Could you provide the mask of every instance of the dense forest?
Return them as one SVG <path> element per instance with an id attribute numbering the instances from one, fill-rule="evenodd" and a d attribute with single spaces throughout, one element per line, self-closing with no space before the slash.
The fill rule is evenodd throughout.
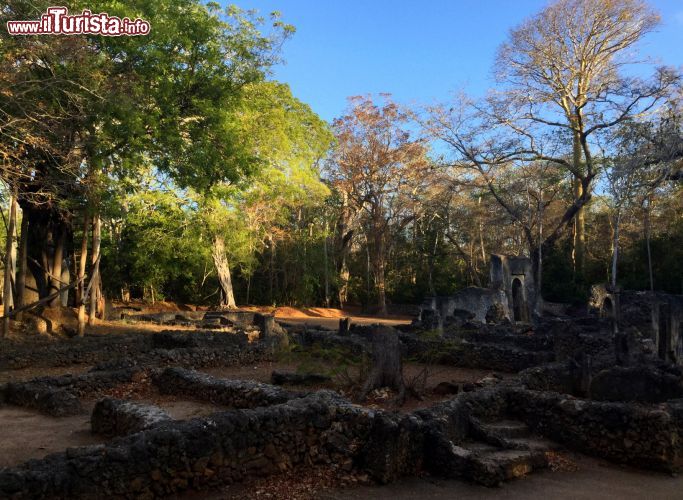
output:
<path id="1" fill-rule="evenodd" d="M 154 29 L 148 37 L 7 37 L 0 38 L 0 145 L 3 221 L 2 246 L 5 315 L 35 303 L 76 307 L 83 322 L 87 311 L 102 311 L 104 300 L 163 300 L 234 307 L 238 304 L 360 306 L 384 314 L 390 304 L 420 303 L 426 295 L 445 295 L 468 285 L 487 285 L 490 254 L 530 255 L 546 301 L 571 302 L 585 299 L 591 284 L 605 281 L 625 288 L 683 293 L 683 94 L 679 69 L 652 65 L 644 72 L 636 47 L 657 27 L 659 17 L 646 3 L 636 0 L 601 2 L 558 1 L 510 31 L 494 62 L 496 87 L 481 99 L 457 93 L 450 102 L 408 108 L 387 95 L 350 96 L 346 113 L 328 124 L 272 75 L 272 68 L 286 57 L 286 42 L 296 31 L 276 13 L 264 17 L 252 11 L 189 0 L 114 1 L 96 0 L 71 4 L 71 8 L 146 18 Z M 51 2 L 10 0 L 0 11 L 2 29 L 8 20 L 38 18 Z"/>

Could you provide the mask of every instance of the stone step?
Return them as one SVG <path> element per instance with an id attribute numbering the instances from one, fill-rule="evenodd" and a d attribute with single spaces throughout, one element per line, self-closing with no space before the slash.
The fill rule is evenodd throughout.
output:
<path id="1" fill-rule="evenodd" d="M 527 425 L 523 422 L 512 420 L 502 420 L 483 424 L 481 426 L 484 432 L 493 436 L 503 438 L 520 438 L 529 436 L 530 431 Z"/>
<path id="2" fill-rule="evenodd" d="M 500 438 L 501 446 L 477 440 L 467 441 L 451 446 L 452 457 L 451 462 L 457 470 L 459 475 L 486 486 L 496 486 L 505 481 L 524 476 L 535 470 L 547 467 L 548 463 L 545 452 L 555 448 L 552 442 L 529 435 L 529 430 L 519 422 L 507 421 L 494 422 L 496 428 L 513 429 L 512 434 L 520 434 L 523 430 L 528 434 L 524 437 Z"/>
<path id="3" fill-rule="evenodd" d="M 479 441 L 468 441 L 460 444 L 459 446 L 470 452 L 480 454 L 484 454 L 494 452 L 500 450 L 500 448 L 491 444 L 485 442 Z"/>
<path id="4" fill-rule="evenodd" d="M 506 444 L 510 444 L 514 449 L 518 450 L 541 451 L 539 452 L 553 451 L 558 449 L 558 445 L 554 442 L 540 437 L 532 436 L 509 438 L 505 440 Z"/>
<path id="5" fill-rule="evenodd" d="M 498 449 L 498 450 L 479 454 L 474 452 L 469 458 L 470 465 L 469 470 L 472 480 L 486 486 L 497 486 L 506 481 L 525 476 L 535 470 L 547 467 L 548 463 L 544 452 L 539 451 Z"/>

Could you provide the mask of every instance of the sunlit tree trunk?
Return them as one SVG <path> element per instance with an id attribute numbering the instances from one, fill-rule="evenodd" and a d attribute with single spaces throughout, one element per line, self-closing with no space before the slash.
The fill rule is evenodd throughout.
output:
<path id="1" fill-rule="evenodd" d="M 99 295 L 100 284 L 101 282 L 99 270 L 99 264 L 101 237 L 101 221 L 99 213 L 93 216 L 92 231 L 92 255 L 91 259 L 93 267 L 90 286 L 90 305 L 88 323 L 90 326 L 94 325 Z"/>
<path id="2" fill-rule="evenodd" d="M 347 301 L 348 295 L 348 283 L 350 278 L 350 274 L 346 260 L 346 256 L 344 255 L 340 256 L 341 262 L 341 267 L 339 272 L 340 284 L 339 291 L 338 295 L 339 307 L 343 309 Z"/>
<path id="3" fill-rule="evenodd" d="M 4 318 L 3 325 L 3 336 L 7 336 L 9 333 L 10 319 L 9 315 L 13 306 L 12 287 L 12 276 L 13 272 L 12 265 L 12 250 L 14 242 L 14 237 L 16 222 L 17 203 L 16 194 L 11 193 L 9 205 L 10 205 L 5 254 L 5 260 L 3 296 L 3 314 Z"/>
<path id="4" fill-rule="evenodd" d="M 24 305 L 24 299 L 26 284 L 27 256 L 28 223 L 29 223 L 28 217 L 24 214 L 22 214 L 22 218 L 20 238 L 17 255 L 17 264 L 15 288 L 16 295 L 15 300 L 15 308 L 18 309 Z M 21 321 L 23 318 L 23 313 L 19 312 L 16 317 L 17 321 Z"/>
<path id="5" fill-rule="evenodd" d="M 85 273 L 87 261 L 88 237 L 88 231 L 90 223 L 90 219 L 87 211 L 84 216 L 83 233 L 81 241 L 80 257 L 79 260 L 77 278 L 79 282 L 77 290 L 78 320 L 78 335 L 83 337 L 85 330 Z"/>
<path id="6" fill-rule="evenodd" d="M 213 239 L 212 254 L 213 259 L 219 281 L 219 285 L 221 290 L 221 297 L 220 306 L 228 308 L 236 308 L 232 282 L 227 255 L 225 251 L 225 245 L 222 236 L 215 235 Z"/>
<path id="7" fill-rule="evenodd" d="M 326 222 L 325 227 L 325 235 L 323 243 L 324 245 L 324 296 L 325 307 L 330 307 L 329 275 L 328 250 L 328 237 L 327 233 L 328 227 Z"/>
<path id="8" fill-rule="evenodd" d="M 478 217 L 479 241 L 482 261 L 485 265 L 486 261 L 486 253 L 484 241 L 484 229 L 483 212 L 481 207 L 482 197 L 480 194 L 478 197 L 478 209 L 477 213 Z"/>
<path id="9" fill-rule="evenodd" d="M 269 239 L 269 300 L 271 304 L 274 304 L 274 280 L 275 268 L 274 270 L 275 262 L 275 245 L 272 236 Z"/>
<path id="10" fill-rule="evenodd" d="M 573 251 L 575 269 L 578 275 L 582 277 L 585 267 L 585 208 L 581 207 L 577 212 L 575 218 L 575 226 L 573 246 Z M 576 171 L 581 172 L 583 169 L 581 165 L 582 155 L 580 138 L 578 130 L 575 129 L 573 135 L 573 164 Z M 583 187 L 580 179 L 574 179 L 574 195 L 575 199 L 579 199 L 583 194 Z M 573 126 L 578 127 L 578 117 L 573 120 Z"/>

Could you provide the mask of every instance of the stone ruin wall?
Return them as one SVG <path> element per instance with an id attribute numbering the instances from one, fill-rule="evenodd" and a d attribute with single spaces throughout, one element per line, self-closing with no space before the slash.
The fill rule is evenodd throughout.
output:
<path id="1" fill-rule="evenodd" d="M 664 361 L 671 362 L 679 365 L 683 364 L 683 296 L 659 292 L 639 291 L 630 291 L 614 289 L 607 285 L 594 285 L 591 289 L 591 296 L 589 302 L 589 311 L 598 315 L 602 318 L 610 318 L 616 321 L 617 325 L 620 330 L 633 332 L 652 342 L 654 352 Z"/>
<path id="2" fill-rule="evenodd" d="M 421 307 L 419 320 L 423 321 L 429 315 L 428 322 L 441 329 L 449 318 L 461 316 L 469 316 L 463 319 L 485 324 L 493 318 L 497 321 L 505 320 L 525 323 L 531 321 L 536 297 L 531 260 L 525 257 L 498 255 L 492 254 L 490 265 L 490 287 L 468 287 L 451 296 L 427 298 Z"/>
<path id="3" fill-rule="evenodd" d="M 165 391 L 171 392 L 179 379 L 200 400 L 220 398 L 249 408 L 221 411 L 210 416 L 183 421 L 173 421 L 155 407 L 109 399 L 100 400 L 92 416 L 93 429 L 119 437 L 103 445 L 75 448 L 12 468 L 0 469 L 0 496 L 4 498 L 161 498 L 188 489 L 203 490 L 291 469 L 296 466 L 320 464 L 347 470 L 363 470 L 381 484 L 424 471 L 449 477 L 463 477 L 484 481 L 457 453 L 457 444 L 483 432 L 482 423 L 493 418 L 518 418 L 539 433 L 577 449 L 617 461 L 670 472 L 681 466 L 681 444 L 677 437 L 683 429 L 683 407 L 676 401 L 649 407 L 577 399 L 558 392 L 528 389 L 524 377 L 480 390 L 460 394 L 433 407 L 402 415 L 355 406 L 329 390 L 303 394 L 288 393 L 277 387 L 245 381 L 225 381 L 192 371 L 168 368 L 155 379 Z M 220 396 L 221 386 L 227 394 Z"/>

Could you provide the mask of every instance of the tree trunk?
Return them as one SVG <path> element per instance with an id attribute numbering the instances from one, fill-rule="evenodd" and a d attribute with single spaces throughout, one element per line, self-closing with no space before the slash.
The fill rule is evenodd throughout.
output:
<path id="1" fill-rule="evenodd" d="M 338 297 L 339 305 L 340 309 L 343 309 L 347 301 L 348 295 L 348 284 L 350 277 L 350 275 L 346 261 L 346 255 L 342 256 L 341 267 L 339 271 L 340 286 L 338 292 Z"/>
<path id="2" fill-rule="evenodd" d="M 13 272 L 12 265 L 12 250 L 14 242 L 14 236 L 16 223 L 17 201 L 16 196 L 13 192 L 10 197 L 10 206 L 6 245 L 4 277 L 3 300 L 3 313 L 4 317 L 2 334 L 6 337 L 9 333 L 10 321 L 9 315 L 13 306 L 12 281 L 12 276 Z"/>
<path id="3" fill-rule="evenodd" d="M 574 247 L 574 263 L 578 276 L 582 277 L 585 269 L 585 210 L 583 206 L 577 211 L 575 218 Z M 582 152 L 580 139 L 578 130 L 575 130 L 573 136 L 573 164 L 576 171 L 581 172 L 583 169 L 581 165 Z M 575 199 L 579 199 L 583 194 L 583 186 L 579 178 L 574 178 L 574 193 Z M 574 126 L 578 127 L 578 120 Z"/>
<path id="4" fill-rule="evenodd" d="M 436 291 L 433 278 L 437 249 L 438 249 L 439 235 L 437 231 L 434 240 L 434 244 L 432 247 L 428 257 L 428 287 L 430 296 L 436 296 Z"/>
<path id="5" fill-rule="evenodd" d="M 269 302 L 274 305 L 274 278 L 275 252 L 275 245 L 271 236 L 269 239 Z"/>
<path id="6" fill-rule="evenodd" d="M 83 231 L 77 275 L 79 282 L 76 295 L 77 299 L 78 315 L 78 335 L 82 337 L 85 331 L 85 273 L 87 262 L 88 238 L 88 231 L 90 224 L 90 219 L 87 210 L 84 216 Z"/>
<path id="7" fill-rule="evenodd" d="M 402 369 L 402 362 L 399 339 L 397 330 L 391 327 L 383 325 L 377 325 L 372 332 L 372 343 L 373 347 L 372 356 L 372 365 L 369 376 L 364 385 L 361 392 L 361 399 L 365 399 L 371 390 L 387 387 L 399 393 L 397 399 L 401 403 L 405 395 L 405 387 Z"/>
<path id="8" fill-rule="evenodd" d="M 654 291 L 654 283 L 653 270 L 651 248 L 651 225 L 650 221 L 651 209 L 651 202 L 649 198 L 646 200 L 647 205 L 644 222 L 645 228 L 645 233 L 646 245 L 648 264 L 649 282 L 650 286 L 650 291 Z"/>
<path id="9" fill-rule="evenodd" d="M 15 299 L 15 308 L 18 309 L 24 305 L 24 299 L 26 284 L 27 256 L 27 250 L 28 228 L 29 220 L 24 212 L 22 215 L 21 231 L 17 259 L 17 267 L 15 287 L 16 296 Z M 23 320 L 23 312 L 19 312 L 16 317 L 17 322 Z"/>
<path id="10" fill-rule="evenodd" d="M 342 191 L 342 206 L 339 219 L 337 221 L 335 231 L 334 247 L 335 251 L 336 271 L 339 280 L 338 297 L 339 307 L 343 309 L 348 297 L 348 285 L 350 277 L 348 268 L 347 257 L 350 251 L 354 233 L 354 230 L 350 227 L 352 223 L 353 215 L 352 211 L 348 203 L 348 193 Z"/>
<path id="11" fill-rule="evenodd" d="M 366 280 L 365 278 L 366 286 L 366 293 L 365 300 L 363 306 L 363 310 L 367 312 L 369 305 L 371 293 L 370 276 L 371 272 L 370 244 L 366 234 Z"/>
<path id="12" fill-rule="evenodd" d="M 58 233 L 56 236 L 54 253 L 52 257 L 52 264 L 50 270 L 49 284 L 50 282 L 49 293 L 51 294 L 61 289 L 62 285 L 61 281 L 62 273 L 62 268 L 64 257 L 64 252 L 66 240 L 66 228 L 62 227 L 57 228 Z M 61 297 L 58 296 L 49 303 L 49 307 L 57 307 L 61 305 Z"/>
<path id="13" fill-rule="evenodd" d="M 483 229 L 484 223 L 483 225 L 483 220 L 481 206 L 482 197 L 479 194 L 478 199 L 478 209 L 477 214 L 478 212 L 479 226 L 479 239 L 482 263 L 486 265 L 486 253 L 485 249 L 483 233 L 484 233 Z"/>
<path id="14" fill-rule="evenodd" d="M 213 238 L 212 255 L 218 278 L 221 291 L 221 297 L 220 306 L 228 308 L 236 308 L 232 282 L 229 266 L 229 262 L 225 250 L 224 240 L 221 236 L 217 235 Z"/>
<path id="15" fill-rule="evenodd" d="M 542 291 L 543 281 L 542 277 L 543 271 L 543 209 L 543 192 L 541 189 L 538 207 L 538 253 L 536 261 L 536 268 L 534 273 L 535 285 L 534 316 L 534 322 L 536 325 L 543 315 L 543 304 Z M 531 254 L 533 259 L 533 251 Z"/>
<path id="16" fill-rule="evenodd" d="M 327 234 L 328 228 L 326 221 L 325 228 L 325 235 L 323 243 L 324 245 L 323 250 L 324 248 L 324 299 L 325 307 L 330 307 L 329 279 L 328 249 L 328 238 Z"/>
<path id="17" fill-rule="evenodd" d="M 251 284 L 251 280 L 252 278 L 250 273 L 247 277 L 246 297 L 246 304 L 249 304 L 250 302 L 250 294 Z"/>
<path id="18" fill-rule="evenodd" d="M 385 271 L 385 238 L 383 232 L 376 229 L 374 236 L 374 250 L 373 263 L 375 279 L 375 284 L 378 296 L 377 298 L 378 314 L 382 316 L 387 316 L 386 294 Z"/>
<path id="19" fill-rule="evenodd" d="M 99 263 L 101 236 L 101 220 L 99 214 L 95 214 L 93 217 L 92 232 L 92 252 L 91 261 L 93 265 L 93 272 L 91 277 L 90 292 L 90 305 L 88 323 L 91 327 L 94 325 L 97 311 L 97 307 L 99 296 L 99 292 L 101 280 L 99 270 Z"/>
<path id="20" fill-rule="evenodd" d="M 613 247 L 613 251 L 611 269 L 611 284 L 613 288 L 616 287 L 617 279 L 617 269 L 619 253 L 619 236 L 620 224 L 621 212 L 619 208 L 616 214 L 615 223 L 612 246 Z"/>

